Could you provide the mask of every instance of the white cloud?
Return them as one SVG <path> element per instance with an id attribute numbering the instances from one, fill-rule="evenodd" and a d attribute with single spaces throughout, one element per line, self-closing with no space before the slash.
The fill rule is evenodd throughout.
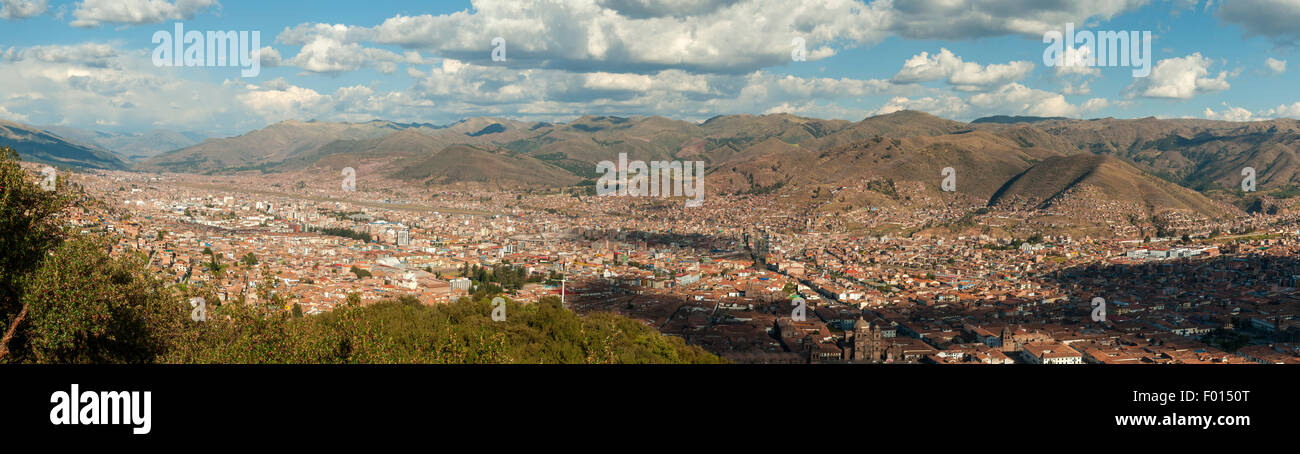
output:
<path id="1" fill-rule="evenodd" d="M 1096 76 L 1100 74 L 1100 68 L 1093 66 L 1088 66 L 1085 62 L 1089 57 L 1091 52 L 1091 48 L 1086 46 L 1082 46 L 1077 48 L 1068 47 L 1064 50 L 1066 57 L 1064 64 L 1059 64 L 1054 67 L 1056 76 Z"/>
<path id="2" fill-rule="evenodd" d="M 130 25 L 152 24 L 170 20 L 190 19 L 198 12 L 221 6 L 216 0 L 176 0 L 172 2 L 164 0 L 85 0 L 77 4 L 73 12 L 74 20 L 69 24 L 75 27 L 91 28 L 98 27 L 103 23 Z"/>
<path id="3" fill-rule="evenodd" d="M 1037 35 L 1068 22 L 1083 23 L 1091 19 L 1107 19 L 1145 5 L 1149 0 L 879 0 L 867 3 L 859 0 L 812 0 L 793 2 L 786 0 L 576 0 L 556 2 L 522 2 L 511 0 L 474 0 L 470 9 L 445 15 L 394 16 L 373 27 L 306 23 L 285 30 L 279 37 L 282 43 L 309 42 L 311 34 L 328 34 L 337 42 L 389 44 L 432 51 L 440 56 L 465 61 L 488 62 L 495 36 L 507 40 L 507 65 L 517 67 L 542 67 L 584 71 L 653 73 L 665 69 L 682 69 L 694 72 L 745 73 L 766 67 L 791 64 L 792 40 L 801 37 L 807 45 L 807 60 L 814 61 L 834 55 L 838 48 L 872 45 L 893 34 L 916 39 L 963 39 L 1007 35 Z"/>
<path id="4" fill-rule="evenodd" d="M 48 4 L 47 0 L 0 0 L 0 19 L 11 20 L 16 20 L 29 18 L 43 13 L 48 9 Z"/>
<path id="5" fill-rule="evenodd" d="M 1248 110 L 1240 107 L 1234 107 L 1224 104 L 1225 109 L 1219 112 L 1217 112 L 1207 107 L 1203 113 L 1203 117 L 1207 119 L 1240 122 L 1250 121 L 1254 119 L 1254 114 Z"/>
<path id="6" fill-rule="evenodd" d="M 859 119 L 869 113 L 912 109 L 952 118 L 968 118 L 998 113 L 1072 117 L 1111 105 L 1101 98 L 1073 105 L 1061 94 L 1021 86 L 1035 65 L 1021 60 L 989 65 L 966 61 L 946 49 L 913 56 L 892 80 L 866 79 L 785 75 L 765 68 L 803 64 L 791 61 L 791 38 L 805 38 L 810 61 L 826 58 L 845 48 L 871 45 L 891 35 L 931 38 L 1034 34 L 1072 20 L 1079 24 L 1131 10 L 1137 0 L 990 0 L 881 0 L 869 3 L 851 0 L 710 0 L 578 0 L 550 2 L 476 0 L 468 10 L 442 15 L 394 16 L 375 26 L 308 23 L 284 29 L 274 47 L 262 47 L 262 66 L 294 66 L 307 73 L 332 74 L 365 69 L 410 77 L 410 87 L 397 89 L 393 79 L 346 86 L 300 82 L 294 79 L 232 80 L 221 85 L 186 79 L 213 68 L 153 68 L 148 58 L 119 47 L 42 46 L 2 51 L 0 82 L 7 92 L 48 94 L 48 99 L 7 100 L 3 107 L 44 123 L 67 122 L 84 125 L 102 121 L 132 128 L 163 126 L 231 130 L 249 129 L 284 119 L 442 121 L 485 115 L 532 119 L 567 118 L 583 114 L 658 115 L 687 119 L 730 113 L 788 112 L 817 117 Z M 220 6 L 211 0 L 109 2 L 88 0 L 75 5 L 77 26 L 147 23 L 191 16 Z M 492 37 L 507 38 L 508 60 L 491 62 Z M 1064 94 L 1088 94 L 1089 82 L 1071 78 Z M 946 86 L 934 89 L 914 82 L 940 81 Z M 1215 79 L 1203 74 L 1206 90 L 1214 87 Z"/>
<path id="7" fill-rule="evenodd" d="M 960 98 L 949 94 L 923 97 L 917 98 L 901 97 L 894 97 L 879 108 L 871 112 L 871 115 L 880 115 L 892 113 L 904 110 L 913 110 L 926 112 L 938 116 L 949 118 L 964 116 L 969 110 L 969 105 Z"/>
<path id="8" fill-rule="evenodd" d="M 1225 102 L 1223 111 L 1215 111 L 1209 108 L 1204 109 L 1202 116 L 1207 119 L 1244 122 L 1242 121 L 1252 121 L 1265 120 L 1277 118 L 1295 118 L 1300 119 L 1300 101 L 1289 105 L 1285 104 L 1273 108 L 1252 112 L 1245 108 L 1229 106 Z"/>
<path id="9" fill-rule="evenodd" d="M 0 119 L 24 123 L 29 121 L 27 115 L 20 114 L 9 111 L 4 106 L 0 106 Z"/>
<path id="10" fill-rule="evenodd" d="M 1024 61 L 1015 61 L 1005 64 L 991 64 L 983 67 L 977 63 L 964 61 L 945 48 L 932 55 L 923 52 L 908 59 L 892 80 L 897 83 L 911 83 L 940 80 L 944 80 L 958 89 L 964 91 L 976 91 L 986 89 L 1022 79 L 1035 68 L 1032 63 Z"/>
<path id="11" fill-rule="evenodd" d="M 1216 77 L 1209 77 L 1209 68 L 1214 62 L 1198 53 L 1194 53 L 1184 57 L 1164 59 L 1156 64 L 1149 77 L 1137 79 L 1126 91 L 1128 96 L 1138 96 L 1152 98 L 1188 99 L 1196 95 L 1214 91 L 1222 91 L 1231 87 L 1226 80 L 1228 73 L 1222 70 Z"/>
<path id="12" fill-rule="evenodd" d="M 283 60 L 279 52 L 271 46 L 266 46 L 261 48 L 259 53 L 260 61 L 260 65 L 263 67 L 277 67 L 283 65 Z"/>
<path id="13" fill-rule="evenodd" d="M 288 119 L 295 119 L 314 118 L 316 113 L 326 108 L 330 100 L 327 96 L 310 89 L 286 84 L 282 79 L 278 79 L 262 87 L 256 86 L 249 86 L 249 91 L 239 94 L 237 98 L 239 102 L 254 114 L 261 116 L 269 122 L 275 122 Z"/>
<path id="14" fill-rule="evenodd" d="M 605 6 L 619 3 L 625 14 L 632 3 L 656 10 L 667 3 L 660 2 L 602 2 L 578 0 L 567 2 L 521 2 L 509 0 L 476 0 L 470 10 L 445 15 L 395 16 L 374 27 L 318 24 L 305 24 L 287 29 L 277 37 L 284 44 L 312 42 L 318 34 L 344 44 L 367 42 L 430 50 L 444 57 L 465 61 L 489 62 L 495 36 L 507 40 L 507 61 L 502 64 L 517 67 L 542 67 L 583 71 L 633 72 L 647 74 L 666 69 L 681 69 L 698 72 L 745 73 L 768 66 L 792 64 L 793 38 L 804 38 L 811 62 L 834 54 L 831 43 L 844 46 L 873 44 L 886 36 L 887 5 L 867 4 L 851 0 L 814 0 L 794 3 L 783 0 L 722 1 L 704 8 L 687 8 L 685 15 L 632 17 Z"/>
<path id="15" fill-rule="evenodd" d="M 277 39 L 284 44 L 302 46 L 297 55 L 280 63 L 298 67 L 310 72 L 319 73 L 338 73 L 356 70 L 365 67 L 374 68 L 385 74 L 395 73 L 397 63 L 412 60 L 412 55 L 402 55 L 382 49 L 368 48 L 353 42 L 346 42 L 349 27 L 345 25 L 335 25 L 317 24 L 311 27 L 293 32 L 282 33 Z M 418 63 L 419 57 L 418 53 L 413 53 L 414 61 Z"/>
<path id="16" fill-rule="evenodd" d="M 1266 65 L 1272 73 L 1277 74 L 1281 74 L 1286 71 L 1287 61 L 1285 60 L 1281 60 L 1270 57 L 1266 59 Z"/>
<path id="17" fill-rule="evenodd" d="M 762 112 L 764 114 L 770 114 L 785 113 L 794 115 L 824 118 L 861 119 L 871 115 L 871 112 L 863 109 L 845 107 L 829 103 L 809 101 L 802 103 L 783 102 Z"/>
<path id="18" fill-rule="evenodd" d="M 34 46 L 20 50 L 11 49 L 4 54 L 4 59 L 12 61 L 34 60 L 49 63 L 72 63 L 99 68 L 108 67 L 120 55 L 111 45 L 103 43 L 83 43 L 71 45 L 50 45 Z"/>
<path id="19" fill-rule="evenodd" d="M 1300 119 L 1300 101 L 1289 105 L 1280 105 L 1275 108 L 1269 109 L 1261 113 L 1261 116 L 1269 118 L 1295 118 Z"/>
<path id="20" fill-rule="evenodd" d="M 1079 107 L 1070 103 L 1060 94 L 1026 87 L 1017 83 L 1010 83 L 994 91 L 974 95 L 969 98 L 969 102 L 972 106 L 980 108 L 986 114 L 1024 115 L 1052 117 L 1075 117 L 1107 107 L 1110 102 L 1101 98 L 1093 98 Z"/>
<path id="21" fill-rule="evenodd" d="M 180 76 L 187 68 L 158 68 L 152 65 L 147 49 L 127 51 L 108 43 L 89 42 L 69 45 L 49 45 L 7 50 L 0 64 L 0 84 L 6 93 L 23 94 L 3 100 L 6 110 L 20 113 L 33 124 L 57 124 L 82 127 L 115 126 L 138 132 L 158 128 L 181 130 L 204 130 L 216 133 L 239 132 L 266 124 L 239 114 L 240 109 L 233 101 L 239 87 L 185 79 Z M 239 69 L 229 69 L 234 76 Z"/>

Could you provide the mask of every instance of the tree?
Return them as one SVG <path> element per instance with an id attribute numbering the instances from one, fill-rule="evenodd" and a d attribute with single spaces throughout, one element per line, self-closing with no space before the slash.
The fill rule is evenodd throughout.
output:
<path id="1" fill-rule="evenodd" d="M 28 316 L 30 308 L 21 300 L 26 285 L 24 277 L 36 270 L 46 258 L 46 252 L 62 243 L 71 234 L 61 226 L 59 218 L 61 212 L 73 204 L 73 197 L 67 194 L 66 187 L 56 184 L 56 191 L 46 191 L 37 186 L 20 166 L 17 151 L 8 147 L 0 147 L 0 321 L 2 328 L 0 339 L 0 361 L 8 354 L 11 342 L 20 343 L 24 342 L 19 328 Z"/>
<path id="2" fill-rule="evenodd" d="M 256 256 L 253 252 L 249 252 L 241 258 L 241 263 L 247 266 L 254 266 L 258 264 L 258 260 Z"/>
<path id="3" fill-rule="evenodd" d="M 209 250 L 210 261 L 208 265 L 209 272 L 210 270 L 216 278 L 220 279 L 224 276 L 223 272 L 225 268 L 220 262 L 219 255 L 213 253 Z"/>
<path id="4" fill-rule="evenodd" d="M 55 248 L 39 268 L 25 278 L 24 307 L 28 308 L 28 320 L 20 326 L 22 343 L 12 346 L 13 362 L 58 363 L 151 363 L 167 351 L 173 335 L 182 329 L 189 316 L 188 308 L 177 294 L 162 281 L 144 272 L 147 259 L 142 253 L 134 252 L 119 258 L 109 257 L 106 246 L 114 241 L 111 237 L 78 236 Z"/>
<path id="5" fill-rule="evenodd" d="M 349 271 L 356 275 L 358 279 L 367 278 L 373 275 L 368 271 L 353 265 Z"/>

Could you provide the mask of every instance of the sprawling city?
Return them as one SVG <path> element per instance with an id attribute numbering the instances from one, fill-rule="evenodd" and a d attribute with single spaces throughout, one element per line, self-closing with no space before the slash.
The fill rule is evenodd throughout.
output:
<path id="1" fill-rule="evenodd" d="M 1215 363 L 1295 363 L 1299 360 L 1300 270 L 1295 262 L 1299 210 L 1289 204 L 1275 213 L 1196 225 L 1165 237 L 1129 224 L 1092 234 L 1049 229 L 1035 212 L 1007 208 L 972 216 L 956 231 L 945 224 L 976 212 L 953 206 L 932 213 L 861 205 L 847 212 L 820 213 L 767 194 L 711 196 L 699 208 L 661 199 L 598 196 L 569 191 L 513 191 L 447 188 L 430 191 L 357 175 L 357 191 L 343 190 L 344 175 L 279 174 L 222 176 L 89 170 L 67 176 L 105 207 L 75 213 L 68 221 L 87 232 L 112 233 L 117 253 L 147 252 L 150 268 L 170 281 L 202 287 L 218 301 L 255 303 L 261 272 L 275 276 L 273 286 L 306 316 L 332 311 L 355 293 L 366 303 L 410 294 L 426 305 L 445 304 L 470 295 L 478 285 L 469 269 L 520 269 L 526 281 L 501 293 L 524 303 L 562 294 L 566 307 L 578 313 L 601 311 L 624 315 L 734 362 L 777 363 L 837 362 L 1186 364 Z M 1104 321 L 1094 316 L 1093 298 L 1104 299 Z M 1017 239 L 1018 230 L 1044 232 Z"/>

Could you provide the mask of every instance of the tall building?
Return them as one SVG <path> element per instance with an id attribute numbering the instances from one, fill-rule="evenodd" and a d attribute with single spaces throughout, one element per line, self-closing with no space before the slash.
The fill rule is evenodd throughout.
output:
<path id="1" fill-rule="evenodd" d="M 866 362 L 883 362 L 886 358 L 885 352 L 887 345 L 880 326 L 867 322 L 864 318 L 859 318 L 854 327 L 853 340 L 852 360 Z"/>

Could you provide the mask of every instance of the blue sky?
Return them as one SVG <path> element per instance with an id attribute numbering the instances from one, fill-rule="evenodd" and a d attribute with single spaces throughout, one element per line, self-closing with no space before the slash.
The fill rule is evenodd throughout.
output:
<path id="1" fill-rule="evenodd" d="M 1094 117 L 1189 117 L 1240 121 L 1300 116 L 1296 43 L 1300 36 L 1300 0 L 806 0 L 578 0 L 545 2 L 489 0 L 470 2 L 385 1 L 95 0 L 0 0 L 0 120 L 136 133 L 157 128 L 203 132 L 215 135 L 236 134 L 284 120 L 360 121 L 378 119 L 445 124 L 474 115 L 563 122 L 583 114 L 656 115 L 697 121 L 720 114 L 789 112 L 797 115 L 855 120 L 902 109 L 920 110 L 960 121 L 994 115 Z M 1150 77 L 1134 78 L 1131 68 L 1097 67 L 1064 71 L 1044 64 L 1043 32 L 1063 29 L 1068 22 L 1083 31 L 1150 30 L 1155 61 Z M 197 31 L 261 31 L 260 74 L 244 78 L 235 67 L 157 67 L 152 60 L 154 32 L 172 30 L 176 22 Z M 506 39 L 506 61 L 492 61 L 494 37 Z M 792 61 L 793 38 L 805 40 L 806 61 Z"/>

